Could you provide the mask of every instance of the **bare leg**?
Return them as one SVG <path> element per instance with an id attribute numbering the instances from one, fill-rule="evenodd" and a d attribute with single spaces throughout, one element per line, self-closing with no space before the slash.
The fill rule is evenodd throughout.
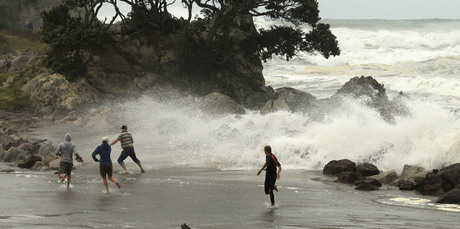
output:
<path id="1" fill-rule="evenodd" d="M 67 189 L 69 190 L 70 189 L 70 185 L 71 177 L 70 175 L 68 176 L 67 177 Z"/>
<path id="2" fill-rule="evenodd" d="M 64 182 L 66 178 L 66 174 L 59 174 L 59 176 L 61 180 L 61 182 Z"/>
<path id="3" fill-rule="evenodd" d="M 129 173 L 127 169 L 125 164 L 123 163 L 124 164 L 120 164 L 123 169 L 125 174 L 128 174 Z"/>
<path id="4" fill-rule="evenodd" d="M 103 181 L 103 182 L 105 186 L 107 192 L 105 193 L 110 194 L 108 186 L 107 178 L 104 176 L 102 177 Z"/>
<path id="5" fill-rule="evenodd" d="M 119 189 L 121 186 L 114 178 L 109 176 L 108 179 L 116 184 Z"/>
<path id="6" fill-rule="evenodd" d="M 142 166 L 141 162 L 137 163 L 141 170 L 141 173 L 144 173 L 145 171 Z"/>

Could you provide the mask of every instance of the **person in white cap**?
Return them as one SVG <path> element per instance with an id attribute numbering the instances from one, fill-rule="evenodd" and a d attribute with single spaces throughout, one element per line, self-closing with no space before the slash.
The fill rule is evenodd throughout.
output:
<path id="1" fill-rule="evenodd" d="M 110 156 L 111 152 L 111 147 L 108 143 L 108 138 L 106 137 L 102 137 L 102 144 L 97 147 L 92 154 L 92 158 L 97 162 L 100 162 L 100 174 L 102 177 L 105 187 L 107 191 L 107 194 L 111 194 L 110 193 L 108 186 L 107 178 L 111 181 L 115 183 L 119 189 L 121 187 L 119 183 L 112 177 L 113 170 L 112 163 Z M 100 159 L 97 159 L 96 155 L 100 154 Z"/>

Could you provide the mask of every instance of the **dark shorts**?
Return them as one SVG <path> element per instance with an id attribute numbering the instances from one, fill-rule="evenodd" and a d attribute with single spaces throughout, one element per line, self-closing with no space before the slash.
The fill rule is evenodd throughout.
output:
<path id="1" fill-rule="evenodd" d="M 265 192 L 267 194 L 269 194 L 270 189 L 273 192 L 275 185 L 277 177 L 276 171 L 275 173 L 273 173 L 267 172 L 266 174 L 264 186 Z"/>
<path id="2" fill-rule="evenodd" d="M 136 163 L 139 163 L 140 161 L 136 156 L 135 152 L 133 147 L 128 147 L 124 149 L 123 150 L 117 161 L 120 164 L 124 164 L 123 160 L 124 161 L 128 156 Z"/>
<path id="3" fill-rule="evenodd" d="M 103 177 L 107 177 L 105 176 L 112 177 L 113 170 L 113 166 L 111 165 L 103 165 L 105 166 L 100 166 L 100 175 Z"/>
<path id="4" fill-rule="evenodd" d="M 68 177 L 69 176 L 71 175 L 72 167 L 73 169 L 73 164 L 71 163 L 64 162 L 60 162 L 59 173 L 61 174 L 65 173 Z"/>

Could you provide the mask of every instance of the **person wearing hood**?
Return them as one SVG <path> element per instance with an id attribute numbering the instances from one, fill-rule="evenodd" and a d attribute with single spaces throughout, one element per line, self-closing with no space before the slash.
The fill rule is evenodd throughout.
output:
<path id="1" fill-rule="evenodd" d="M 111 147 L 108 143 L 108 138 L 106 137 L 102 137 L 102 144 L 97 147 L 92 154 L 92 158 L 97 162 L 100 162 L 100 175 L 102 176 L 103 182 L 107 191 L 108 192 L 105 193 L 110 194 L 110 192 L 108 187 L 107 176 L 110 181 L 114 182 L 117 186 L 119 188 L 121 187 L 119 183 L 112 177 L 113 170 L 111 156 L 110 158 L 111 151 Z M 95 156 L 99 154 L 100 155 L 100 159 L 99 159 Z"/>
<path id="2" fill-rule="evenodd" d="M 68 132 L 65 136 L 65 141 L 59 144 L 56 150 L 56 155 L 61 157 L 60 165 L 60 169 L 59 167 L 61 181 L 64 182 L 67 176 L 67 189 L 70 189 L 71 173 L 73 166 L 73 154 L 75 154 L 77 162 L 78 161 L 83 162 L 83 160 L 81 156 L 77 153 L 75 144 L 71 142 L 71 136 Z"/>

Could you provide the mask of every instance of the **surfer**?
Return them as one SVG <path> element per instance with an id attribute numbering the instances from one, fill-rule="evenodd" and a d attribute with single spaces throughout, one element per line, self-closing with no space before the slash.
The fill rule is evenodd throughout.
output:
<path id="1" fill-rule="evenodd" d="M 71 177 L 71 172 L 73 168 L 73 155 L 74 153 L 76 157 L 76 161 L 83 162 L 83 160 L 81 156 L 76 152 L 76 146 L 75 144 L 71 142 L 71 136 L 68 132 L 65 136 L 65 141 L 59 144 L 56 150 L 56 155 L 61 157 L 60 165 L 59 170 L 59 175 L 62 182 L 64 182 L 67 177 L 67 188 L 69 191 L 70 187 Z"/>
<path id="2" fill-rule="evenodd" d="M 121 187 L 119 183 L 112 177 L 113 170 L 112 161 L 110 156 L 111 152 L 111 147 L 108 143 L 108 138 L 106 137 L 102 137 L 102 144 L 97 147 L 92 154 L 92 158 L 97 162 L 100 162 L 100 175 L 102 176 L 103 182 L 107 191 L 108 192 L 105 193 L 110 194 L 110 192 L 108 186 L 107 178 L 111 181 L 116 184 L 119 189 Z M 96 159 L 96 155 L 100 154 L 100 159 Z"/>
<path id="3" fill-rule="evenodd" d="M 145 172 L 140 161 L 136 156 L 133 145 L 134 142 L 132 136 L 128 131 L 128 130 L 127 126 L 123 125 L 121 129 L 121 134 L 114 141 L 109 144 L 112 145 L 120 141 L 122 149 L 123 149 L 117 161 L 121 166 L 123 169 L 125 174 L 129 173 L 124 162 L 124 161 L 128 156 L 140 167 L 141 171 L 141 174 Z"/>
<path id="4" fill-rule="evenodd" d="M 280 179 L 281 165 L 278 161 L 278 159 L 272 153 L 271 147 L 270 146 L 266 146 L 265 145 L 264 150 L 266 157 L 266 162 L 258 172 L 257 175 L 259 175 L 266 167 L 266 173 L 264 187 L 266 195 L 270 195 L 271 205 L 273 206 L 275 205 L 275 201 L 274 197 L 273 190 L 276 190 L 278 192 L 277 186 L 275 184 L 277 179 Z M 277 170 L 277 166 L 278 168 L 278 173 Z"/>

